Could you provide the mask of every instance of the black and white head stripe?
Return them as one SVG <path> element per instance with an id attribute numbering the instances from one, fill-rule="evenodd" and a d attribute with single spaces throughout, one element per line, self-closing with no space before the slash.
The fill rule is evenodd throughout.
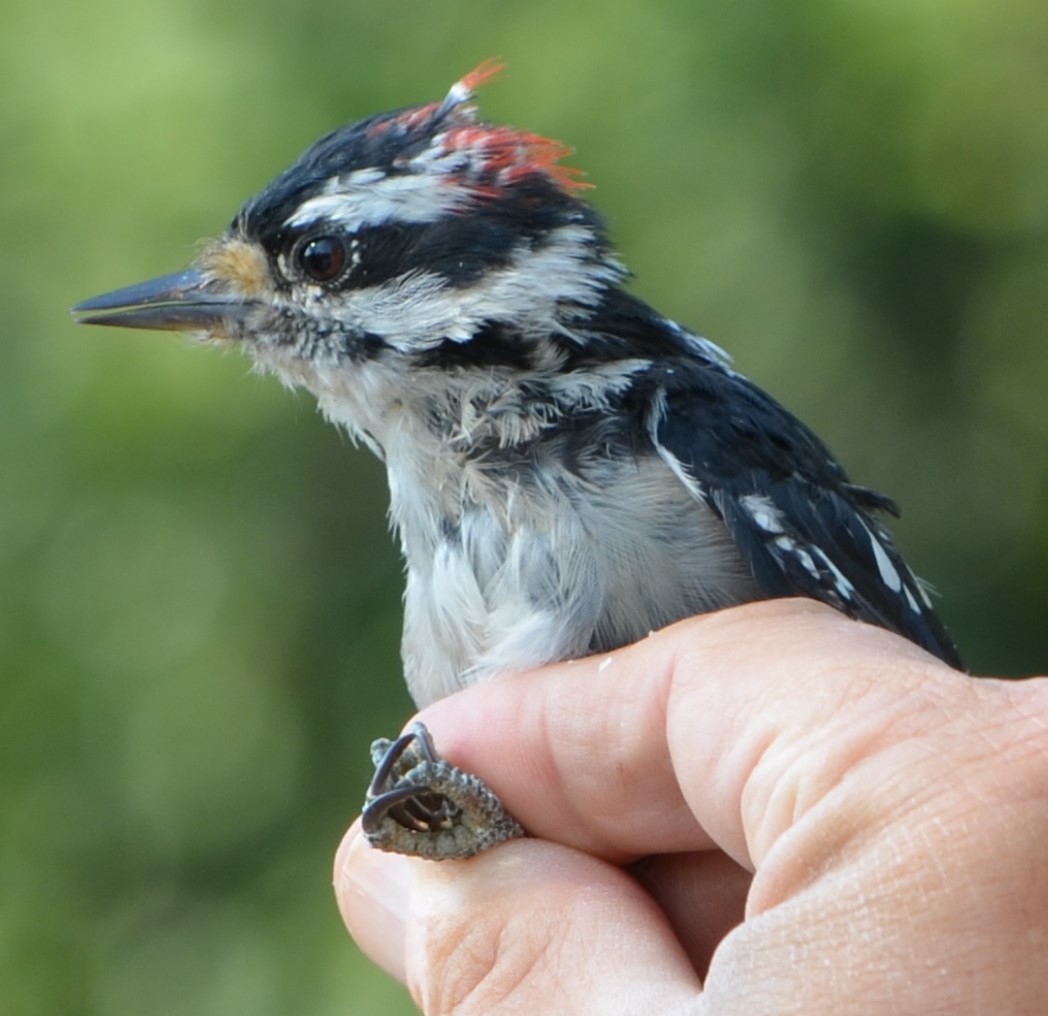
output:
<path id="1" fill-rule="evenodd" d="M 424 351 L 449 343 L 465 343 L 495 323 L 511 323 L 535 334 L 545 330 L 571 338 L 571 317 L 600 303 L 602 291 L 619 284 L 626 272 L 610 250 L 601 216 L 577 195 L 577 175 L 559 163 L 567 149 L 544 138 L 504 126 L 479 122 L 469 101 L 475 88 L 500 68 L 484 66 L 456 83 L 443 101 L 376 116 L 326 135 L 242 209 L 231 227 L 232 238 L 263 251 L 270 267 L 274 302 L 283 314 L 308 317 L 323 300 L 332 335 L 365 335 L 399 351 Z M 318 242 L 324 245 L 331 271 L 318 279 L 305 257 Z M 336 291 L 343 299 L 326 299 Z"/>
<path id="2" fill-rule="evenodd" d="M 262 240 L 269 247 L 277 247 L 280 235 L 322 221 L 350 232 L 387 223 L 426 224 L 486 202 L 500 201 L 520 187 L 533 213 L 547 215 L 544 205 L 584 186 L 577 172 L 559 161 L 571 151 L 557 142 L 507 126 L 480 122 L 470 101 L 476 89 L 502 68 L 489 62 L 454 84 L 444 100 L 377 115 L 333 131 L 316 142 L 291 166 L 246 205 L 233 225 L 245 235 Z M 566 204 L 576 209 L 584 206 L 576 200 Z"/>

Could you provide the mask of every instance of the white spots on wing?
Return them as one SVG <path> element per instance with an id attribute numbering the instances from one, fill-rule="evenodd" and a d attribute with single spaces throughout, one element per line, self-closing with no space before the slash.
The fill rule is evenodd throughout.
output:
<path id="1" fill-rule="evenodd" d="M 820 560 L 825 568 L 833 578 L 836 591 L 842 599 L 855 601 L 856 595 L 855 586 L 820 548 L 813 546 L 812 551 Z"/>
<path id="2" fill-rule="evenodd" d="M 926 610 L 932 610 L 932 605 L 922 582 L 918 579 L 903 565 L 896 566 L 875 533 L 870 531 L 869 527 L 865 527 L 869 536 L 875 560 L 882 582 L 894 593 L 903 595 L 908 606 L 916 615 L 923 615 Z"/>
<path id="3" fill-rule="evenodd" d="M 882 580 L 887 587 L 895 593 L 899 593 L 903 587 L 902 579 L 899 572 L 890 559 L 875 534 L 870 532 L 869 528 L 864 526 L 869 537 L 877 566 Z"/>
<path id="4" fill-rule="evenodd" d="M 815 585 L 823 587 L 831 586 L 839 601 L 855 603 L 858 597 L 855 585 L 822 549 L 814 543 L 802 542 L 787 531 L 787 520 L 768 495 L 748 494 L 738 498 L 738 505 L 748 516 L 756 528 L 769 537 L 768 548 L 784 570 L 799 566 L 809 575 Z M 691 475 L 682 462 L 659 442 L 658 433 L 667 411 L 665 392 L 659 392 L 653 399 L 648 421 L 648 430 L 656 449 L 661 457 L 685 486 L 697 499 L 705 503 L 708 498 L 700 483 Z M 901 580 L 884 550 L 870 534 L 884 582 L 889 583 L 889 576 L 893 575 L 898 584 L 896 591 L 901 587 Z"/>
<path id="5" fill-rule="evenodd" d="M 773 545 L 782 552 L 781 558 L 798 562 L 816 581 L 821 577 L 821 573 L 810 553 L 792 538 L 786 535 L 782 535 L 774 538 Z"/>
<path id="6" fill-rule="evenodd" d="M 758 527 L 763 531 L 771 535 L 781 534 L 785 532 L 780 511 L 775 507 L 770 498 L 764 495 L 751 494 L 740 497 L 740 504 Z"/>
<path id="7" fill-rule="evenodd" d="M 772 539 L 771 544 L 779 553 L 780 560 L 784 565 L 792 562 L 800 565 L 818 585 L 826 585 L 828 579 L 839 598 L 844 601 L 854 601 L 856 597 L 855 586 L 822 549 L 814 544 L 802 544 L 792 537 L 784 533 Z"/>
<path id="8" fill-rule="evenodd" d="M 910 588 L 907 586 L 904 590 L 906 601 L 909 606 L 915 613 L 920 614 L 922 613 L 920 605 L 917 602 Z"/>

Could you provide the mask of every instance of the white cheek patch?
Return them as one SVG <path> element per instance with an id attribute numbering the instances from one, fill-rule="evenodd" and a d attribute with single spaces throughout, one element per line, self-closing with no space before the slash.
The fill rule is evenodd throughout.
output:
<path id="1" fill-rule="evenodd" d="M 396 348 L 402 351 L 412 347 L 413 343 L 403 340 L 405 336 L 418 335 L 432 336 L 435 343 L 446 331 L 452 314 L 447 297 L 447 284 L 443 277 L 428 273 L 416 273 L 406 275 L 381 285 L 352 291 L 334 315 L 351 333 L 379 335 Z"/>
<path id="2" fill-rule="evenodd" d="M 422 352 L 444 341 L 469 342 L 483 323 L 493 321 L 523 322 L 534 328 L 554 330 L 571 338 L 571 334 L 560 322 L 570 305 L 588 307 L 598 303 L 602 290 L 620 280 L 623 270 L 618 263 L 593 260 L 593 233 L 584 226 L 564 226 L 553 232 L 548 243 L 539 250 L 519 249 L 507 267 L 492 271 L 471 287 L 452 287 L 442 275 L 423 272 L 410 273 L 382 285 L 350 291 L 336 316 L 352 331 L 379 335 L 401 352 Z"/>

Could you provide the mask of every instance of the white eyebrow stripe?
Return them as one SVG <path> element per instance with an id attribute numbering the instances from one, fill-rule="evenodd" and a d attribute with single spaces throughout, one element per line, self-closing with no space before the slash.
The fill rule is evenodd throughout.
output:
<path id="1" fill-rule="evenodd" d="M 391 222 L 421 224 L 433 222 L 463 205 L 466 198 L 465 190 L 446 175 L 428 174 L 411 174 L 388 176 L 381 170 L 369 167 L 331 180 L 320 194 L 305 201 L 283 224 L 287 227 L 299 227 L 321 222 L 338 224 L 350 231 Z"/>

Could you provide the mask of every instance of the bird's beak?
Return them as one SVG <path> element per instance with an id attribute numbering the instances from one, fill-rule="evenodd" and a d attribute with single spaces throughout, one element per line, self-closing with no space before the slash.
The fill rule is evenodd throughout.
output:
<path id="1" fill-rule="evenodd" d="M 148 329 L 205 332 L 217 337 L 235 337 L 241 334 L 245 312 L 250 305 L 195 267 L 180 272 L 136 284 L 83 301 L 71 309 L 80 323 Z"/>

